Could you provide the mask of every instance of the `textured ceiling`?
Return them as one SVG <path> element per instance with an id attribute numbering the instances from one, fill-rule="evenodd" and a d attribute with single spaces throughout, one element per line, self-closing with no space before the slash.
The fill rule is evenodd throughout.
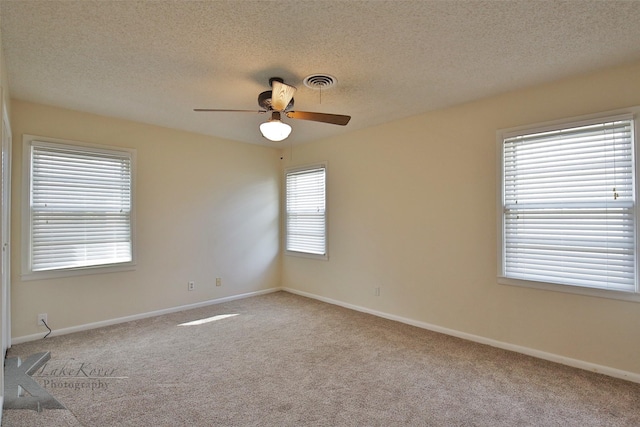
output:
<path id="1" fill-rule="evenodd" d="M 350 131 L 519 88 L 640 59 L 640 1 L 319 1 L 90 1 L 18 1 L 0 0 L 0 20 L 11 94 L 15 98 L 264 145 L 287 146 Z M 195 113 L 192 108 L 258 109 L 257 93 L 268 89 L 268 78 L 276 75 L 298 88 L 294 109 L 352 115 L 352 120 L 346 127 L 286 119 L 294 128 L 288 141 L 270 143 L 259 135 L 258 124 L 266 119 L 266 115 L 246 113 Z M 302 79 L 312 73 L 329 73 L 337 78 L 338 85 L 321 93 L 303 86 Z"/>

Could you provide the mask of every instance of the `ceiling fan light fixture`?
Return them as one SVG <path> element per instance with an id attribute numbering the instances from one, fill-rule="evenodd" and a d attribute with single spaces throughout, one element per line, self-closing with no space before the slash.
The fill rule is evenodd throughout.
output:
<path id="1" fill-rule="evenodd" d="M 260 124 L 260 130 L 263 136 L 267 139 L 271 141 L 277 142 L 286 139 L 290 134 L 292 129 L 290 125 L 287 124 L 280 121 L 280 112 L 273 112 L 271 119 L 264 123 Z"/>

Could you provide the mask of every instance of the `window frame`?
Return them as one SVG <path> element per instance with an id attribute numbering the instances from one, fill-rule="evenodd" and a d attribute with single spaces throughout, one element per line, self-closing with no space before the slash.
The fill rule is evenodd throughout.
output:
<path id="1" fill-rule="evenodd" d="M 638 246 L 640 242 L 640 201 L 638 197 L 639 170 L 640 132 L 640 106 L 632 107 L 599 113 L 498 130 L 496 133 L 497 175 L 496 209 L 497 223 L 497 284 L 522 287 L 611 299 L 640 302 L 640 251 Z M 635 291 L 624 291 L 575 285 L 567 285 L 521 279 L 505 276 L 504 256 L 505 252 L 504 242 L 505 238 L 504 233 L 505 220 L 504 215 L 504 169 L 503 144 L 505 139 L 516 134 L 525 134 L 550 131 L 584 125 L 600 121 L 605 121 L 613 117 L 625 115 L 633 116 L 633 138 L 632 142 L 634 178 L 633 187 L 635 202 L 635 251 L 636 275 Z"/>
<path id="2" fill-rule="evenodd" d="M 22 244 L 21 253 L 21 280 L 25 281 L 49 279 L 135 270 L 137 265 L 136 246 L 136 197 L 135 193 L 136 183 L 136 159 L 137 151 L 134 149 L 40 136 L 23 134 L 22 167 L 21 240 Z M 131 176 L 131 191 L 130 200 L 131 204 L 130 219 L 131 254 L 131 260 L 126 262 L 69 268 L 50 270 L 32 271 L 30 263 L 31 255 L 31 188 L 32 175 L 31 149 L 34 142 L 66 146 L 72 146 L 90 153 L 110 152 L 115 153 L 125 153 L 130 156 Z"/>
<path id="3" fill-rule="evenodd" d="M 284 231 L 283 240 L 284 254 L 290 256 L 322 260 L 329 260 L 329 234 L 328 205 L 328 174 L 328 162 L 324 161 L 316 163 L 286 168 L 283 175 L 283 190 L 284 194 L 283 203 L 283 211 Z M 325 172 L 325 195 L 324 229 L 325 249 L 324 254 L 317 254 L 300 251 L 295 251 L 287 249 L 288 227 L 287 200 L 287 174 L 308 170 L 316 169 L 318 168 L 324 168 Z"/>

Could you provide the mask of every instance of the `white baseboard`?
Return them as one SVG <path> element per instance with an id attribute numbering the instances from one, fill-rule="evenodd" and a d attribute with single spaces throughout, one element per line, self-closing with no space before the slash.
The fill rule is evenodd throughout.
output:
<path id="1" fill-rule="evenodd" d="M 55 330 L 49 336 L 55 336 L 68 334 L 166 314 L 187 310 L 280 291 L 284 291 L 350 309 L 440 333 L 507 350 L 585 370 L 603 374 L 609 376 L 634 382 L 640 384 L 640 374 L 626 371 L 585 361 L 504 342 L 435 325 L 355 305 L 286 287 L 280 287 L 242 294 L 149 312 Z M 42 333 L 13 338 L 12 345 L 37 340 L 43 337 Z"/>
<path id="2" fill-rule="evenodd" d="M 231 296 L 180 306 L 133 315 L 81 325 L 60 329 L 53 330 L 49 336 L 58 336 L 112 325 L 166 314 L 193 309 L 226 302 L 276 292 L 282 290 L 282 288 L 271 288 L 269 289 Z M 43 338 L 43 333 L 29 335 L 15 338 L 12 339 L 12 345 L 33 341 Z"/>
<path id="3" fill-rule="evenodd" d="M 281 290 L 321 301 L 335 305 L 403 323 L 440 333 L 487 345 L 498 348 L 515 352 L 585 370 L 590 371 L 633 382 L 640 383 L 640 374 L 621 370 L 614 368 L 588 362 L 513 344 L 455 330 L 428 323 L 390 314 L 324 297 L 298 290 L 284 287 Z"/>

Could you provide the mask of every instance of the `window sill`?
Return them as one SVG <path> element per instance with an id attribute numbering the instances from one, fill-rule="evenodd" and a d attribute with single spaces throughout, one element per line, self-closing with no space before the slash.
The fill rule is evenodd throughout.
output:
<path id="1" fill-rule="evenodd" d="M 290 251 L 286 250 L 284 254 L 287 256 L 312 259 L 323 260 L 328 260 L 328 256 L 327 254 L 321 255 L 302 252 Z"/>
<path id="2" fill-rule="evenodd" d="M 24 273 L 20 276 L 22 281 L 29 281 L 53 279 L 78 276 L 100 274 L 129 271 L 132 271 L 136 269 L 136 264 L 132 263 L 122 264 L 105 266 L 91 267 L 73 269 L 53 270 Z"/>
<path id="3" fill-rule="evenodd" d="M 576 286 L 555 284 L 543 282 L 537 282 L 498 276 L 498 283 L 504 285 L 523 287 L 543 290 L 581 295 L 595 297 L 635 302 L 640 302 L 640 293 L 609 290 Z"/>

